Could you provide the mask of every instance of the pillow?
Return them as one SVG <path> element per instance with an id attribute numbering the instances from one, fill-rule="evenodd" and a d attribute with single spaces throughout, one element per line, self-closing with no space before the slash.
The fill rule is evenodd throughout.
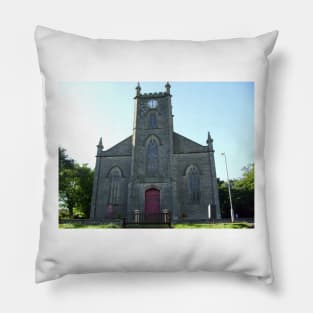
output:
<path id="1" fill-rule="evenodd" d="M 264 112 L 268 65 L 268 55 L 272 52 L 278 33 L 272 32 L 253 38 L 201 41 L 169 40 L 147 40 L 141 41 L 90 39 L 38 26 L 35 35 L 44 88 L 47 161 L 45 175 L 45 189 L 39 249 L 36 262 L 36 283 L 56 279 L 67 274 L 114 271 L 232 271 L 260 278 L 269 284 L 273 279 L 266 218 L 264 186 Z"/>

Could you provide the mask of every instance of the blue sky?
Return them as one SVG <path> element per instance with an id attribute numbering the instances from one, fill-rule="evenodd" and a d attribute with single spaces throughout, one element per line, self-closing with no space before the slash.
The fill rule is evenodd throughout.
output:
<path id="1" fill-rule="evenodd" d="M 214 140 L 215 157 L 217 174 L 221 179 L 226 179 L 226 174 L 224 160 L 220 153 L 226 152 L 230 178 L 236 178 L 242 175 L 241 168 L 254 161 L 254 82 L 171 82 L 171 89 L 175 131 L 205 146 L 208 130 Z M 68 151 L 69 155 L 81 163 L 87 163 L 94 167 L 95 146 L 102 135 L 105 150 L 132 134 L 135 89 L 137 82 L 67 82 L 60 84 L 60 96 L 72 104 L 71 108 L 82 117 L 77 121 L 73 116 L 73 123 L 80 123 L 79 132 L 83 134 L 78 141 L 74 140 L 70 143 L 62 143 Z M 140 82 L 142 89 L 142 93 L 164 91 L 165 82 Z"/>

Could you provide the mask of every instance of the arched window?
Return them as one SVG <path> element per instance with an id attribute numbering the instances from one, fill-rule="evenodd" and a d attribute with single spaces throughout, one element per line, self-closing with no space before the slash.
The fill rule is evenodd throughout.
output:
<path id="1" fill-rule="evenodd" d="M 157 117 L 156 112 L 151 112 L 148 116 L 148 128 L 153 129 L 157 128 Z"/>
<path id="2" fill-rule="evenodd" d="M 148 143 L 146 147 L 146 170 L 148 175 L 153 176 L 157 176 L 158 174 L 158 165 L 159 161 L 158 148 L 158 143 L 156 139 L 157 138 L 151 138 Z"/>
<path id="3" fill-rule="evenodd" d="M 158 101 L 155 99 L 149 99 L 147 103 L 149 108 L 156 108 L 158 104 Z"/>
<path id="4" fill-rule="evenodd" d="M 120 189 L 121 175 L 122 177 L 121 172 L 119 168 L 113 168 L 110 173 L 110 187 L 109 200 L 109 204 L 114 205 L 118 205 L 120 202 Z"/>
<path id="5" fill-rule="evenodd" d="M 200 199 L 200 177 L 199 172 L 197 167 L 193 165 L 191 165 L 187 170 L 187 178 L 188 190 L 189 200 L 193 202 L 198 202 Z"/>

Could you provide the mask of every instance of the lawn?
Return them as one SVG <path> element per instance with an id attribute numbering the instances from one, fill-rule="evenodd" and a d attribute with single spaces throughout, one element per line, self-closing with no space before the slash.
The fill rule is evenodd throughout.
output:
<path id="1" fill-rule="evenodd" d="M 224 228 L 231 229 L 239 229 L 250 228 L 254 228 L 254 224 L 243 222 L 237 223 L 219 223 L 209 224 L 205 223 L 201 224 L 190 223 L 178 224 L 173 225 L 173 228 L 182 229 L 226 229 Z"/>
<path id="2" fill-rule="evenodd" d="M 240 222 L 236 223 L 216 223 L 212 224 L 202 223 L 189 223 L 173 224 L 171 228 L 180 229 L 236 229 L 249 229 L 254 228 L 254 224 L 249 223 L 245 222 Z M 59 229 L 79 229 L 77 228 L 84 229 L 112 229 L 121 228 L 121 226 L 117 224 L 111 223 L 107 223 L 109 224 L 93 225 L 71 224 L 59 224 Z M 129 228 L 167 228 L 167 225 L 129 225 L 128 229 Z"/>
<path id="3" fill-rule="evenodd" d="M 112 229 L 121 228 L 120 225 L 111 223 L 106 224 L 94 225 L 90 225 L 76 224 L 72 223 L 70 224 L 59 224 L 59 228 L 62 229 L 76 229 L 80 228 L 81 229 Z"/>

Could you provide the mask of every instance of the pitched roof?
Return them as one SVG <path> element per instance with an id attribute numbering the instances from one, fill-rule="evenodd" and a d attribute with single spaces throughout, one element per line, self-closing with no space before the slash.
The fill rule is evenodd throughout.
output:
<path id="1" fill-rule="evenodd" d="M 207 146 L 204 146 L 189 139 L 175 132 L 173 133 L 174 149 L 174 153 L 192 153 L 203 152 L 207 152 L 208 150 Z"/>
<path id="2" fill-rule="evenodd" d="M 104 156 L 120 156 L 131 155 L 132 153 L 132 136 L 130 136 L 115 145 L 107 150 L 104 151 L 103 150 L 101 155 Z"/>

